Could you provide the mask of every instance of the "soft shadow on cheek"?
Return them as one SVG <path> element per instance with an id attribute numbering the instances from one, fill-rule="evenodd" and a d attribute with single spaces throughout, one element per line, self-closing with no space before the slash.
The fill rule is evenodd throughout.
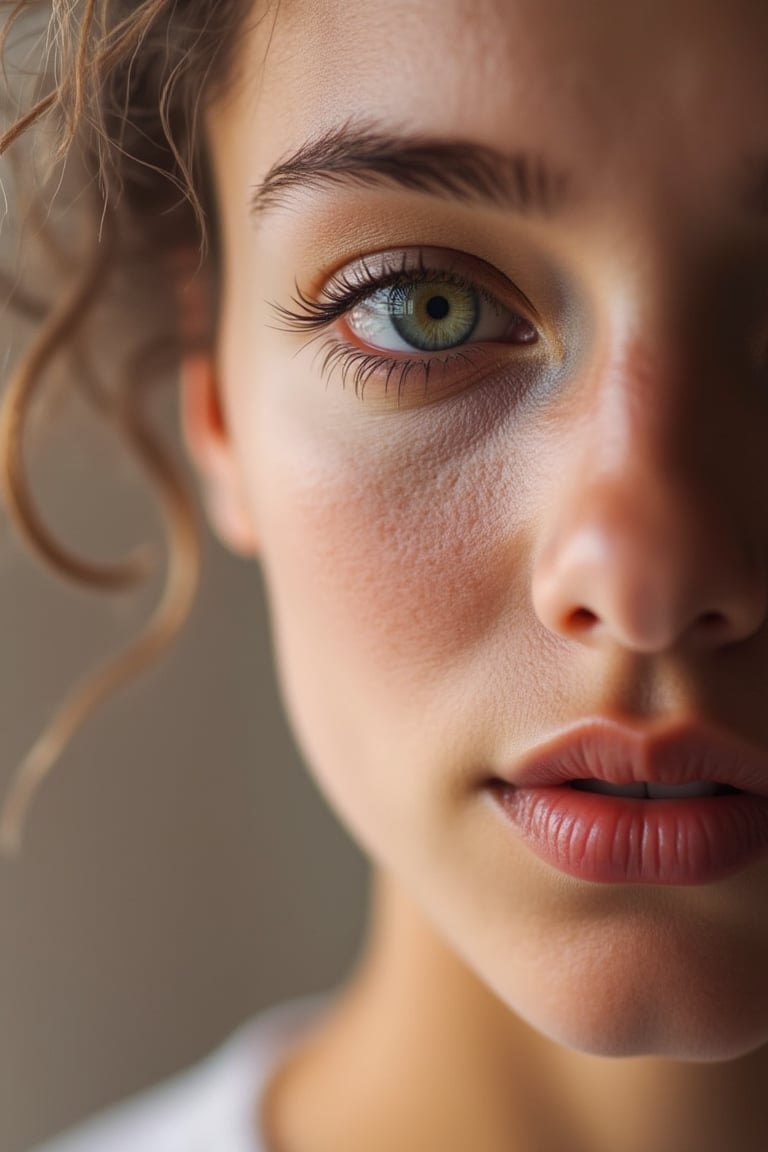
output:
<path id="1" fill-rule="evenodd" d="M 434 813 L 435 794 L 449 807 L 467 788 L 457 766 L 476 762 L 479 730 L 485 731 L 494 689 L 487 674 L 496 618 L 507 592 L 497 584 L 489 557 L 494 551 L 493 520 L 480 484 L 475 493 L 447 468 L 434 473 L 419 465 L 403 466 L 402 455 L 343 451 L 337 445 L 333 452 L 323 451 L 322 467 L 311 467 L 314 451 L 277 453 L 267 467 L 270 494 L 262 504 L 263 560 L 273 620 L 277 662 L 286 705 L 302 750 L 333 806 L 373 853 L 387 851 L 384 831 L 392 825 L 404 829 L 420 814 Z"/>
<path id="2" fill-rule="evenodd" d="M 471 655 L 511 600 L 519 598 L 522 575 L 509 561 L 525 549 L 507 534 L 509 509 L 504 510 L 498 483 L 491 482 L 491 467 L 480 459 L 435 465 L 417 454 L 351 452 L 337 446 L 323 469 L 282 468 L 277 458 L 269 468 L 272 496 L 263 508 L 265 559 L 278 612 L 293 631 L 300 617 L 303 635 L 329 644 L 353 663 L 356 673 L 365 677 L 371 662 L 401 683 L 431 668 L 434 674 Z"/>

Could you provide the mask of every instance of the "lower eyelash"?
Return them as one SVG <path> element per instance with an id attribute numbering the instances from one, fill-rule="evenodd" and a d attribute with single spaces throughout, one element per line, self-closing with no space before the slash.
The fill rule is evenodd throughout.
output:
<path id="1" fill-rule="evenodd" d="M 444 369 L 453 361 L 461 361 L 470 366 L 474 363 L 469 350 L 455 350 L 449 356 L 402 360 L 355 348 L 337 337 L 330 337 L 318 348 L 318 355 L 322 354 L 321 375 L 327 379 L 334 369 L 340 369 L 342 385 L 345 389 L 350 379 L 356 396 L 363 401 L 366 383 L 375 373 L 384 372 L 384 395 L 388 395 L 394 380 L 397 386 L 397 401 L 399 406 L 408 378 L 414 373 L 421 374 L 424 397 L 428 394 L 430 378 L 437 369 Z"/>

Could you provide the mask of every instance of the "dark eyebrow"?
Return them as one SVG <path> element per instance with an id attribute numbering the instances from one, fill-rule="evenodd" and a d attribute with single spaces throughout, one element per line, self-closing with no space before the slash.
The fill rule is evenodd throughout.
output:
<path id="1" fill-rule="evenodd" d="M 538 212 L 548 215 L 564 204 L 570 184 L 564 173 L 551 170 L 538 155 L 522 152 L 508 154 L 474 142 L 391 133 L 373 127 L 347 123 L 308 141 L 273 166 L 252 192 L 249 209 L 254 217 L 285 205 L 293 191 L 328 184 L 370 187 L 391 186 L 474 204 L 488 203 L 522 213 Z"/>

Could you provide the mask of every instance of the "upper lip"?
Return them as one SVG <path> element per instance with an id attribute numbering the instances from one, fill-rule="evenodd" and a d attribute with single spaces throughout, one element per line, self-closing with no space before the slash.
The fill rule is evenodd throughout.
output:
<path id="1" fill-rule="evenodd" d="M 521 758 L 510 772 L 502 774 L 501 779 L 517 788 L 553 787 L 579 779 L 594 779 L 614 784 L 649 783 L 680 785 L 703 781 L 727 785 L 742 791 L 768 797 L 768 753 L 714 726 L 698 723 L 684 723 L 661 729 L 647 730 L 598 717 L 580 721 L 533 748 Z"/>

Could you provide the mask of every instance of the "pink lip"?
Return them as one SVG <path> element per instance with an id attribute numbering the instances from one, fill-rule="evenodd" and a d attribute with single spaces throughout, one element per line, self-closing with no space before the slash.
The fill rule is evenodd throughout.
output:
<path id="1" fill-rule="evenodd" d="M 689 724 L 656 730 L 632 728 L 598 717 L 575 725 L 526 755 L 512 771 L 494 779 L 489 789 L 515 830 L 536 854 L 563 872 L 584 880 L 606 883 L 704 884 L 717 880 L 745 867 L 768 850 L 768 754 L 714 728 Z M 730 786 L 739 792 L 715 796 L 672 799 L 633 799 L 572 789 L 571 782 L 587 778 L 614 784 L 649 783 L 681 785 L 704 781 Z"/>

